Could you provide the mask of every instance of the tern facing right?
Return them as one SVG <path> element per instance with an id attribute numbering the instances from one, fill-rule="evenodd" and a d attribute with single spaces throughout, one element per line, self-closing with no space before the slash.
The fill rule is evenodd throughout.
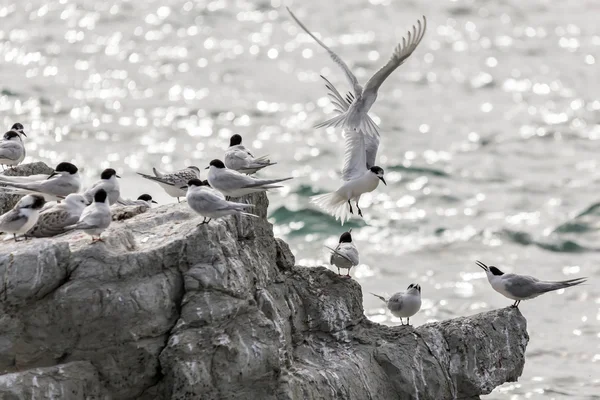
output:
<path id="1" fill-rule="evenodd" d="M 168 174 L 164 174 L 153 168 L 154 176 L 149 175 L 137 172 L 138 174 L 147 179 L 157 182 L 165 191 L 169 195 L 176 198 L 180 203 L 180 197 L 186 197 L 186 189 L 180 189 L 185 186 L 186 186 L 188 181 L 192 179 L 200 179 L 200 169 L 195 166 L 189 166 L 181 170 Z"/>
<path id="2" fill-rule="evenodd" d="M 10 131 L 6 132 L 0 142 L 0 165 L 4 166 L 7 165 L 13 167 L 21 163 L 25 157 L 26 151 L 21 136 L 27 136 L 24 132 L 21 124 L 14 124 Z"/>
<path id="3" fill-rule="evenodd" d="M 227 168 L 221 160 L 215 159 L 211 161 L 209 166 L 208 181 L 211 187 L 230 197 L 237 198 L 248 194 L 266 191 L 265 190 L 282 187 L 274 184 L 292 179 L 291 177 L 280 179 L 258 179 Z"/>
<path id="4" fill-rule="evenodd" d="M 80 194 L 72 193 L 67 196 L 63 202 L 51 206 L 46 209 L 42 210 L 36 223 L 25 235 L 29 237 L 52 237 L 66 232 L 65 227 L 77 223 L 83 211 L 87 205 L 86 199 Z"/>
<path id="5" fill-rule="evenodd" d="M 419 311 L 421 306 L 421 287 L 417 284 L 410 284 L 405 292 L 399 292 L 393 295 L 388 300 L 381 296 L 371 293 L 373 295 L 382 300 L 393 315 L 400 318 L 402 326 L 403 324 L 402 318 L 407 318 L 407 324 L 410 325 L 409 319 Z"/>
<path id="6" fill-rule="evenodd" d="M 224 163 L 227 168 L 250 175 L 267 166 L 275 165 L 277 163 L 272 163 L 265 156 L 256 158 L 242 145 L 242 137 L 238 134 L 234 134 L 230 139 L 230 147 L 226 150 L 224 158 Z"/>
<path id="7" fill-rule="evenodd" d="M 586 281 L 587 277 L 578 278 L 562 281 L 542 281 L 531 276 L 508 273 L 504 273 L 494 266 L 489 267 L 480 261 L 476 261 L 477 265 L 485 271 L 489 282 L 494 290 L 506 297 L 515 301 L 512 307 L 517 307 L 522 300 L 529 300 L 548 292 L 579 285 Z"/>
<path id="8" fill-rule="evenodd" d="M 92 204 L 91 204 L 84 209 L 77 223 L 73 225 L 67 226 L 66 225 L 65 230 L 82 230 L 92 237 L 92 243 L 99 241 L 103 241 L 101 237 L 102 232 L 108 228 L 112 220 L 111 213 L 107 198 L 108 197 L 107 192 L 102 188 L 100 188 L 95 191 Z"/>
<path id="9" fill-rule="evenodd" d="M 361 132 L 369 136 L 379 136 L 378 128 L 374 121 L 369 117 L 368 112 L 376 100 L 379 88 L 391 73 L 408 59 L 415 50 L 424 36 L 427 27 L 425 15 L 423 18 L 423 22 L 419 21 L 395 48 L 389 61 L 370 78 L 364 88 L 359 84 L 357 79 L 343 60 L 305 27 L 297 18 L 287 6 L 287 10 L 296 23 L 322 47 L 326 50 L 332 59 L 343 71 L 353 91 L 348 97 L 349 107 L 344 110 L 339 110 L 341 114 L 315 126 L 316 128 L 325 127 L 335 127 L 340 126 L 347 131 Z"/>
<path id="10" fill-rule="evenodd" d="M 27 195 L 20 199 L 13 209 L 0 216 L 0 232 L 8 233 L 12 233 L 15 241 L 17 241 L 17 234 L 24 234 L 34 226 L 38 220 L 40 212 L 45 203 L 43 196 L 34 194 L 35 195 Z"/>
<path id="11" fill-rule="evenodd" d="M 197 179 L 193 179 L 188 182 L 186 198 L 190 208 L 205 218 L 200 225 L 208 223 L 212 219 L 234 214 L 259 217 L 244 211 L 255 206 L 251 204 L 239 203 L 225 200 L 221 194 L 208 186 L 208 182 Z"/>
<path id="12" fill-rule="evenodd" d="M 347 232 L 345 232 L 340 236 L 338 245 L 335 249 L 325 246 L 327 248 L 331 251 L 330 264 L 336 266 L 338 270 L 338 275 L 340 275 L 340 268 L 347 269 L 347 273 L 346 277 L 350 277 L 350 269 L 358 265 L 359 263 L 359 255 L 358 250 L 352 242 L 351 229 Z"/>

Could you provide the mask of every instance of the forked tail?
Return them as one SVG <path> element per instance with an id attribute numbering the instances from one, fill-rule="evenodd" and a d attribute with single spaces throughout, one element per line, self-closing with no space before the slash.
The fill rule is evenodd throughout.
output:
<path id="1" fill-rule="evenodd" d="M 350 214 L 348 204 L 347 206 L 348 199 L 340 195 L 336 192 L 333 192 L 325 194 L 311 197 L 311 202 L 315 204 L 322 209 L 336 218 L 336 220 L 340 219 L 342 226 L 345 221 L 350 219 Z"/>

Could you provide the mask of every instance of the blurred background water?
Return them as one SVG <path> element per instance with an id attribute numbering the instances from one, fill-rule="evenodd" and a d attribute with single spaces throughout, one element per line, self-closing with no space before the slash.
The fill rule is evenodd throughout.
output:
<path id="1" fill-rule="evenodd" d="M 166 173 L 192 164 L 204 168 L 211 159 L 221 157 L 231 134 L 240 133 L 256 155 L 269 154 L 278 164 L 259 173 L 265 177 L 295 176 L 288 186 L 271 194 L 270 216 L 277 234 L 289 242 L 300 265 L 323 265 L 328 258 L 323 245 L 335 245 L 340 234 L 351 226 L 363 263 L 351 273 L 363 287 L 366 315 L 380 323 L 399 324 L 369 292 L 393 294 L 414 282 L 423 286 L 424 309 L 411 320 L 416 325 L 506 306 L 511 302 L 491 290 L 475 259 L 507 270 L 555 280 L 590 276 L 590 285 L 547 295 L 520 305 L 531 335 L 524 374 L 518 382 L 498 388 L 485 399 L 600 399 L 600 390 L 600 254 L 600 164 L 600 80 L 597 73 L 600 54 L 599 2 L 590 0 L 542 1 L 491 0 L 423 1 L 353 0 L 338 3 L 312 0 L 286 2 L 304 22 L 342 56 L 363 83 L 387 60 L 397 42 L 422 13 L 428 17 L 428 31 L 416 53 L 383 84 L 372 112 L 383 135 L 377 163 L 385 169 L 388 184 L 361 198 L 364 220 L 354 219 L 344 227 L 309 204 L 309 196 L 338 188 L 344 145 L 340 131 L 313 130 L 312 125 L 332 115 L 320 73 L 341 89 L 348 88 L 341 71 L 318 46 L 289 19 L 280 0 L 146 1 L 7 0 L 0 2 L 1 120 L 7 130 L 16 121 L 26 124 L 27 161 L 42 160 L 52 165 L 69 160 L 82 168 L 88 185 L 97 179 L 101 170 L 111 165 L 122 177 L 122 194 L 131 199 L 146 191 L 161 203 L 174 202 L 158 186 L 137 176 L 134 171 L 150 172 L 153 165 Z"/>

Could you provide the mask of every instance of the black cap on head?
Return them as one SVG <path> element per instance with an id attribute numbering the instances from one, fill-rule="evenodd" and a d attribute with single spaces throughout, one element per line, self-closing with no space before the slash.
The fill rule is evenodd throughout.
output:
<path id="1" fill-rule="evenodd" d="M 212 187 L 208 181 L 207 180 L 203 180 L 205 181 L 202 181 L 202 184 L 205 186 Z"/>
<path id="2" fill-rule="evenodd" d="M 31 206 L 32 209 L 40 209 L 44 207 L 45 201 L 44 197 L 40 195 L 33 195 L 31 196 L 35 199 L 34 200 Z"/>
<path id="3" fill-rule="evenodd" d="M 106 180 L 111 178 L 113 176 L 119 177 L 114 169 L 110 168 L 106 169 L 101 173 L 101 179 L 102 179 Z"/>
<path id="4" fill-rule="evenodd" d="M 376 175 L 386 186 L 387 184 L 384 178 L 383 179 L 384 171 L 381 167 L 377 166 L 374 166 L 370 168 L 370 171 Z"/>
<path id="5" fill-rule="evenodd" d="M 7 132 L 3 136 L 5 140 L 8 140 L 15 137 L 20 137 L 20 135 L 17 131 L 13 130 L 11 130 Z"/>
<path id="6" fill-rule="evenodd" d="M 11 128 L 11 130 L 23 131 L 24 130 L 24 126 L 20 123 L 15 123 Z"/>
<path id="7" fill-rule="evenodd" d="M 107 197 L 107 193 L 104 189 L 100 189 L 96 191 L 94 195 L 94 201 L 102 203 L 106 201 Z"/>
<path id="8" fill-rule="evenodd" d="M 148 194 L 144 194 L 140 195 L 137 199 L 139 200 L 150 201 L 152 200 L 152 197 Z"/>
<path id="9" fill-rule="evenodd" d="M 209 165 L 220 169 L 225 168 L 225 167 L 224 163 L 220 160 L 219 159 L 215 159 L 211 161 Z"/>
<path id="10" fill-rule="evenodd" d="M 411 284 L 409 285 L 407 290 L 411 290 L 409 289 L 413 288 L 419 291 L 419 293 L 421 293 L 421 289 L 420 285 L 416 284 Z"/>
<path id="11" fill-rule="evenodd" d="M 70 174 L 74 174 L 78 172 L 78 168 L 74 165 L 68 162 L 61 162 L 56 166 L 55 171 L 58 172 L 69 172 Z"/>
<path id="12" fill-rule="evenodd" d="M 203 186 L 203 182 L 201 180 L 197 179 L 191 179 L 190 181 L 189 179 L 187 186 L 189 187 L 193 186 L 198 187 Z"/>
<path id="13" fill-rule="evenodd" d="M 490 272 L 494 275 L 495 275 L 499 276 L 504 274 L 504 273 L 494 266 L 490 266 L 489 269 Z"/>
<path id="14" fill-rule="evenodd" d="M 340 236 L 339 243 L 351 243 L 352 241 L 352 239 L 350 231 L 346 232 L 345 232 Z"/>
<path id="15" fill-rule="evenodd" d="M 230 139 L 230 146 L 238 145 L 242 143 L 242 137 L 238 134 L 234 134 Z"/>

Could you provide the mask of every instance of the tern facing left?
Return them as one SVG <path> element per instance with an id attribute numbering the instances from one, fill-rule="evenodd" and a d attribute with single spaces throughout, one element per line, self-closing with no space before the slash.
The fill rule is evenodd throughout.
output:
<path id="1" fill-rule="evenodd" d="M 201 181 L 198 179 L 193 179 L 188 182 L 186 198 L 190 208 L 205 218 L 200 225 L 206 224 L 212 219 L 234 214 L 259 217 L 244 211 L 255 206 L 251 204 L 240 203 L 228 201 L 223 198 L 222 194 L 209 187 L 208 180 Z"/>
<path id="2" fill-rule="evenodd" d="M 409 319 L 419 311 L 422 303 L 421 296 L 421 287 L 417 284 L 410 284 L 405 292 L 400 292 L 393 295 L 388 299 L 386 299 L 382 296 L 377 295 L 370 293 L 382 300 L 393 315 L 400 318 L 402 326 L 403 324 L 402 318 L 407 318 L 407 325 L 410 325 Z"/>
<path id="3" fill-rule="evenodd" d="M 395 48 L 389 61 L 370 78 L 364 88 L 359 84 L 357 79 L 343 60 L 305 27 L 297 18 L 290 9 L 286 7 L 291 16 L 297 24 L 321 46 L 326 50 L 332 59 L 343 71 L 352 89 L 352 93 L 348 96 L 349 106 L 346 110 L 340 110 L 340 114 L 315 126 L 316 128 L 325 127 L 335 127 L 340 126 L 347 131 L 361 132 L 369 136 L 379 136 L 378 128 L 374 121 L 369 117 L 368 112 L 376 100 L 379 88 L 391 73 L 408 59 L 415 50 L 424 36 L 426 29 L 426 19 L 423 15 L 423 22 L 419 21 Z"/>
<path id="4" fill-rule="evenodd" d="M 504 273 L 494 266 L 489 267 L 480 261 L 476 261 L 477 265 L 485 271 L 489 282 L 494 290 L 506 297 L 516 302 L 512 305 L 517 308 L 521 301 L 532 299 L 548 292 L 570 287 L 584 283 L 588 279 L 584 277 L 561 281 L 543 281 L 531 276 L 508 273 Z"/>
<path id="5" fill-rule="evenodd" d="M 242 145 L 242 137 L 238 134 L 234 134 L 230 139 L 230 147 L 226 150 L 224 158 L 224 163 L 227 168 L 247 174 L 252 174 L 263 168 L 277 164 L 275 163 L 271 163 L 265 156 L 256 158 Z"/>
<path id="6" fill-rule="evenodd" d="M 101 188 L 94 192 L 93 202 L 83 210 L 78 222 L 76 224 L 65 227 L 65 230 L 82 230 L 92 237 L 92 243 L 99 241 L 103 241 L 101 235 L 109 226 L 112 219 L 107 197 L 108 197 L 107 192 Z"/>
<path id="7" fill-rule="evenodd" d="M 265 190 L 282 187 L 276 183 L 292 179 L 291 177 L 280 179 L 258 179 L 227 168 L 221 160 L 216 159 L 211 161 L 209 166 L 208 181 L 211 187 L 221 192 L 226 196 L 237 198 L 248 194 L 266 191 Z"/>
<path id="8" fill-rule="evenodd" d="M 338 275 L 340 275 L 340 268 L 348 270 L 347 271 L 346 277 L 350 277 L 350 269 L 358 265 L 359 263 L 359 253 L 357 247 L 352 243 L 351 228 L 348 232 L 344 232 L 340 237 L 338 246 L 334 249 L 324 246 L 331 251 L 330 264 L 336 266 L 338 270 Z"/>
<path id="9" fill-rule="evenodd" d="M 17 234 L 24 234 L 34 226 L 38 220 L 40 212 L 45 203 L 44 196 L 34 194 L 32 195 L 27 195 L 20 199 L 13 209 L 0 216 L 0 232 L 8 233 L 12 233 L 15 241 L 17 241 Z"/>

